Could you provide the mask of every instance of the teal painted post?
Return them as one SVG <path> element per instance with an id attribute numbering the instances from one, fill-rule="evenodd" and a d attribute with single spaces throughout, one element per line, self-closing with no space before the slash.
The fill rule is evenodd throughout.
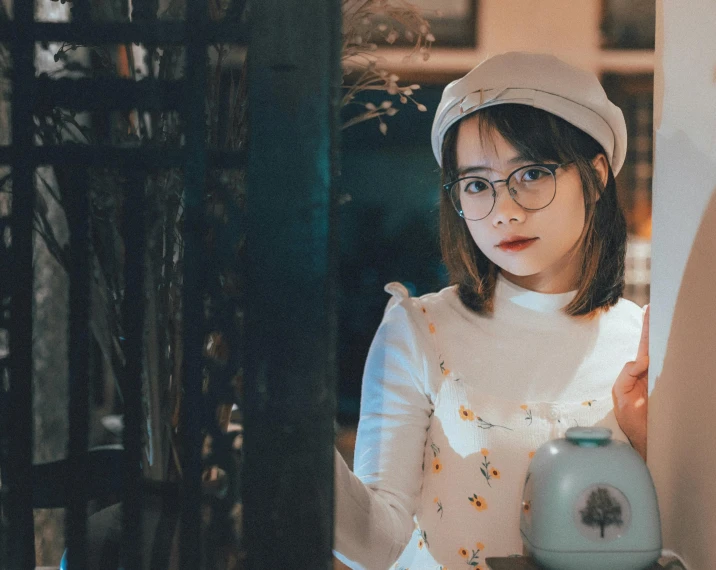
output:
<path id="1" fill-rule="evenodd" d="M 31 160 L 33 145 L 33 119 L 31 103 L 33 80 L 35 74 L 33 33 L 34 21 L 34 0 L 14 4 L 14 33 L 10 42 L 13 65 L 11 74 L 12 86 L 12 140 L 11 161 L 13 181 L 13 196 L 11 208 L 10 285 L 9 378 L 8 403 L 7 433 L 3 433 L 1 445 L 7 446 L 8 456 L 3 458 L 3 508 L 7 508 L 7 531 L 8 569 L 31 570 L 35 567 L 34 528 L 32 505 L 33 407 L 32 378 L 32 321 L 33 263 L 32 228 L 34 197 L 34 165 Z"/>
<path id="2" fill-rule="evenodd" d="M 202 243 L 204 227 L 203 198 L 205 190 L 207 162 L 205 107 L 208 62 L 206 32 L 208 21 L 208 6 L 205 0 L 188 0 L 187 5 L 186 82 L 184 113 L 186 124 L 186 149 L 183 234 L 184 242 L 182 310 L 183 345 L 184 349 L 182 382 L 183 386 L 181 427 L 183 434 L 181 540 L 181 570 L 196 570 L 202 568 L 201 534 L 201 519 L 202 429 L 204 422 L 202 416 L 202 377 L 204 328 L 203 301 L 206 288 L 205 275 L 207 271 Z"/>
<path id="3" fill-rule="evenodd" d="M 340 2 L 336 0 L 266 0 L 251 4 L 251 37 L 248 54 L 249 123 L 250 133 L 247 195 L 246 282 L 246 336 L 244 472 L 244 533 L 249 569 L 272 569 L 282 565 L 311 570 L 332 568 L 333 510 L 333 452 L 335 407 L 335 255 L 333 182 L 337 163 L 337 105 L 340 81 Z"/>

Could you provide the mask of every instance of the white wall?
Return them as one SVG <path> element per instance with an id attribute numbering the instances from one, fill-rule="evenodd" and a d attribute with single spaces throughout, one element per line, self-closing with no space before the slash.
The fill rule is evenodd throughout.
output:
<path id="1" fill-rule="evenodd" d="M 716 139 L 716 3 L 712 0 L 690 0 L 685 10 L 685 3 L 657 0 L 657 43 L 655 57 L 655 158 L 654 162 L 650 363 L 650 390 L 648 461 L 659 495 L 664 546 L 681 553 L 692 570 L 716 569 L 716 483 L 716 335 L 715 330 L 716 302 Z"/>
<path id="2" fill-rule="evenodd" d="M 653 50 L 601 50 L 599 30 L 602 0 L 478 0 L 477 32 L 478 44 L 474 49 L 442 48 L 437 44 L 433 47 L 430 59 L 425 63 L 419 58 L 406 65 L 402 58 L 409 52 L 404 49 L 381 49 L 381 55 L 385 56 L 390 68 L 402 76 L 415 75 L 427 75 L 431 73 L 462 75 L 488 56 L 506 51 L 517 50 L 551 53 L 573 64 L 597 73 L 604 71 L 652 72 L 654 59 Z"/>

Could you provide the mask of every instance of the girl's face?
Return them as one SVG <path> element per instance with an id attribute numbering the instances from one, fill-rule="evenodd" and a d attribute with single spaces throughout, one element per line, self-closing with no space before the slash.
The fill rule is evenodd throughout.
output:
<path id="1" fill-rule="evenodd" d="M 464 220 L 476 244 L 486 257 L 498 266 L 506 279 L 523 288 L 544 293 L 563 293 L 576 289 L 581 265 L 580 249 L 578 244 L 585 222 L 585 208 L 581 178 L 576 165 L 572 164 L 556 170 L 557 191 L 553 201 L 544 210 L 526 211 L 509 196 L 505 183 L 496 184 L 497 197 L 493 210 L 485 219 L 474 221 Z M 491 180 L 505 180 L 515 169 L 535 161 L 521 160 L 517 150 L 495 131 L 492 137 L 494 146 L 487 137 L 484 147 L 480 140 L 477 117 L 473 116 L 461 121 L 457 139 L 457 164 L 460 175 L 475 174 Z M 506 251 L 497 246 L 500 242 L 516 235 L 537 239 L 527 248 L 517 251 Z M 608 171 L 606 156 L 598 154 L 593 163 L 602 182 L 606 183 Z"/>

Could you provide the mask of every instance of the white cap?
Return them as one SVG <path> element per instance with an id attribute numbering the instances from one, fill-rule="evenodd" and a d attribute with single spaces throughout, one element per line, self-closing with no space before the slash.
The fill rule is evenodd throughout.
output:
<path id="1" fill-rule="evenodd" d="M 593 137 L 603 148 L 615 176 L 625 161 L 627 136 L 625 120 L 619 107 L 610 102 L 597 77 L 592 73 L 570 65 L 552 55 L 521 52 L 509 52 L 494 56 L 482 62 L 461 78 L 452 82 L 445 88 L 433 122 L 431 138 L 433 152 L 438 162 L 442 166 L 441 148 L 445 134 L 450 126 L 467 115 L 487 106 L 509 103 L 529 105 L 549 112 L 560 117 Z"/>

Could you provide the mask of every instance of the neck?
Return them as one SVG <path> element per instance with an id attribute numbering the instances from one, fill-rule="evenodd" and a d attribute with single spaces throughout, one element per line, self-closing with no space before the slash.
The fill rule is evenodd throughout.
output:
<path id="1" fill-rule="evenodd" d="M 555 279 L 537 275 L 521 276 L 515 275 L 502 270 L 501 273 L 505 279 L 518 286 L 535 292 L 547 294 L 560 294 L 570 292 L 577 288 L 575 279 Z"/>

